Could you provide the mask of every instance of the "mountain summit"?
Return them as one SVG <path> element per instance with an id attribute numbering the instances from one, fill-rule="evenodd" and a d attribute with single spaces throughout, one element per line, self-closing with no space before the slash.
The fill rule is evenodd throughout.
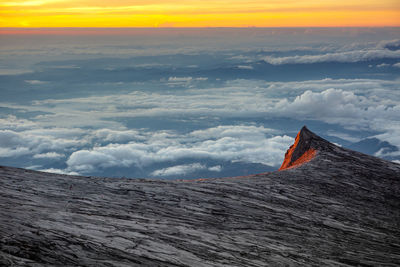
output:
<path id="1" fill-rule="evenodd" d="M 45 173 L 8 167 L 0 167 L 0 266 L 17 266 L 400 266 L 400 165 L 334 145 L 303 127 L 297 136 L 294 144 L 287 152 L 280 171 L 251 176 L 190 181 L 176 181 L 87 177 Z"/>
<path id="2" fill-rule="evenodd" d="M 314 133 L 309 130 L 305 125 L 296 136 L 294 144 L 287 150 L 284 160 L 279 170 L 283 170 L 299 166 L 309 161 L 315 157 L 318 151 L 323 150 L 327 150 L 332 149 L 333 145 L 326 140 L 320 137 Z"/>

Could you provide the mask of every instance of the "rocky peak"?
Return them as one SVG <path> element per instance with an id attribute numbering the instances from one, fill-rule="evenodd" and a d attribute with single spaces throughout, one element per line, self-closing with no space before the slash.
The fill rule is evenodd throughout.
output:
<path id="1" fill-rule="evenodd" d="M 288 149 L 285 155 L 285 158 L 279 170 L 283 170 L 295 167 L 303 164 L 309 161 L 316 156 L 317 152 L 326 147 L 330 145 L 330 143 L 312 132 L 305 126 L 299 131 L 296 137 L 294 144 Z"/>

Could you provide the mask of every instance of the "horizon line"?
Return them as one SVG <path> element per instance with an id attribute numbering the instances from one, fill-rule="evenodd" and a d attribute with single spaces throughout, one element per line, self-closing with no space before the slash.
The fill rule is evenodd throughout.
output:
<path id="1" fill-rule="evenodd" d="M 289 31 L 309 30 L 313 31 L 325 31 L 329 32 L 337 30 L 360 31 L 373 29 L 380 30 L 399 30 L 400 26 L 322 26 L 276 27 L 269 27 L 249 26 L 247 27 L 0 27 L 0 36 L 28 36 L 63 35 L 67 36 L 94 35 L 146 35 L 185 34 L 206 33 L 210 34 L 223 33 L 227 34 L 236 32 L 257 31 L 277 30 L 282 32 Z"/>
<path id="2" fill-rule="evenodd" d="M 332 28 L 400 28 L 400 24 L 398 25 L 380 25 L 358 26 L 203 26 L 173 27 L 152 26 L 154 27 L 126 26 L 106 26 L 102 27 L 92 26 L 57 26 L 51 27 L 53 26 L 37 27 L 22 27 L 18 26 L 12 27 L 0 27 L 0 29 L 189 29 L 193 28 L 194 29 L 199 28 L 220 29 L 218 28 L 225 29 L 237 29 L 258 28 L 262 29 L 275 28 Z"/>

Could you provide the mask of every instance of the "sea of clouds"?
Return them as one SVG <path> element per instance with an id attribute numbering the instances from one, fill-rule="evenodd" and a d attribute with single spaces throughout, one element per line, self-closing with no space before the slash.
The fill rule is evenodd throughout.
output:
<path id="1" fill-rule="evenodd" d="M 327 29 L 316 32 L 298 29 L 271 34 L 271 28 L 254 32 L 240 32 L 236 35 L 251 36 L 246 40 L 233 38 L 231 31 L 217 38 L 212 31 L 201 40 L 192 36 L 181 36 L 182 42 L 171 37 L 141 37 L 140 41 L 124 36 L 110 43 L 108 36 L 75 38 L 62 36 L 63 43 L 50 36 L 38 41 L 36 36 L 18 38 L 11 36 L 0 48 L 0 54 L 4 58 L 0 65 L 0 164 L 68 174 L 174 178 L 218 177 L 253 173 L 277 169 L 300 127 L 304 124 L 322 136 L 340 145 L 349 147 L 365 140 L 377 140 L 372 154 L 394 161 L 400 160 L 400 41 L 394 38 L 400 29 L 395 28 L 371 31 L 364 29 L 349 31 Z M 332 41 L 332 35 L 339 36 L 337 42 Z"/>

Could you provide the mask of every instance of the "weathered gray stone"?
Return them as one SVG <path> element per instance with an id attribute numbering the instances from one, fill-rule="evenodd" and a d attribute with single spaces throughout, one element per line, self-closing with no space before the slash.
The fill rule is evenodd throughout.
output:
<path id="1" fill-rule="evenodd" d="M 400 266 L 400 165 L 335 146 L 309 132 L 303 134 L 313 147 L 318 149 L 317 156 L 309 162 L 297 168 L 246 177 L 201 180 L 195 181 L 173 181 L 84 177 L 60 175 L 0 166 L 0 265 L 11 266 L 302 266 Z"/>

